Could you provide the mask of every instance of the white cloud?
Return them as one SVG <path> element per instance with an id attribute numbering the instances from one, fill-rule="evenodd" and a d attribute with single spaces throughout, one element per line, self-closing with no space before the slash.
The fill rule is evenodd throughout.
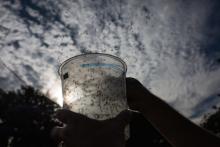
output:
<path id="1" fill-rule="evenodd" d="M 175 108 L 188 117 L 196 112 L 195 107 L 207 98 L 219 92 L 220 80 L 218 75 L 220 70 L 211 70 L 208 60 L 202 52 L 203 48 L 209 41 L 206 36 L 207 27 L 206 24 L 212 10 L 213 5 L 207 1 L 164 1 L 160 0 L 114 1 L 116 0 L 104 1 L 100 0 L 94 1 L 86 0 L 75 2 L 66 0 L 62 2 L 46 0 L 35 3 L 45 11 L 48 15 L 44 15 L 27 5 L 29 14 L 35 18 L 35 21 L 26 16 L 20 17 L 18 15 L 21 8 L 17 6 L 9 4 L 13 9 L 13 11 L 4 7 L 4 5 L 0 5 L 0 10 L 4 12 L 0 16 L 0 47 L 1 59 L 27 83 L 38 87 L 54 96 L 56 91 L 59 96 L 61 91 L 59 79 L 57 72 L 58 65 L 67 58 L 87 51 L 110 53 L 118 56 L 124 59 L 128 66 L 128 76 L 132 76 L 137 78 L 154 92 L 175 107 Z M 2 84 L 9 89 L 20 84 L 13 81 L 14 76 L 5 69 L 3 69 L 0 75 Z M 3 4 L 9 3 L 7 2 L 0 2 Z M 7 76 L 7 82 L 4 81 Z"/>

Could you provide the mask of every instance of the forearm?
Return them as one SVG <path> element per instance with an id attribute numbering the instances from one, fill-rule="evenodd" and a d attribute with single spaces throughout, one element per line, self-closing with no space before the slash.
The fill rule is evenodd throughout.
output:
<path id="1" fill-rule="evenodd" d="M 204 147 L 219 147 L 220 145 L 220 139 L 217 137 L 209 133 L 205 130 L 194 124 L 180 114 L 166 103 L 155 96 L 153 95 L 149 95 L 149 93 L 145 94 L 147 95 L 143 95 L 143 100 L 144 104 L 140 109 L 141 112 L 164 137 L 174 146 L 177 147 L 197 147 L 195 146 Z"/>

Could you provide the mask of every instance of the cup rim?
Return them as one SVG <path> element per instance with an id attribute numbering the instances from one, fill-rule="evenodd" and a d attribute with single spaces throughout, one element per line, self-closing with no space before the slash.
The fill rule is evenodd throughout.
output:
<path id="1" fill-rule="evenodd" d="M 69 58 L 62 62 L 59 67 L 58 69 L 58 73 L 60 77 L 61 75 L 62 68 L 65 66 L 63 65 L 65 65 L 72 60 L 75 59 L 88 55 L 97 55 L 106 56 L 114 59 L 120 62 L 123 66 L 124 71 L 126 74 L 127 70 L 127 66 L 125 62 L 126 61 L 124 61 L 120 58 L 116 56 L 110 54 L 102 53 L 83 53 L 85 54 L 80 54 Z"/>

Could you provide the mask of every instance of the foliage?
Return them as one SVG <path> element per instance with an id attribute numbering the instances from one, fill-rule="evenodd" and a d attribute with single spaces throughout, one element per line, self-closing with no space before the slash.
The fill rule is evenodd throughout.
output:
<path id="1" fill-rule="evenodd" d="M 210 114 L 205 116 L 203 122 L 201 124 L 202 127 L 206 129 L 220 137 L 220 108 L 219 108 L 215 106 L 212 108 L 216 109 L 216 112 L 214 114 Z"/>
<path id="2" fill-rule="evenodd" d="M 43 95 L 31 87 L 23 87 L 22 89 L 16 92 L 5 92 L 2 90 L 0 90 L 0 116 L 1 120 L 0 129 L 0 146 L 3 147 L 51 147 L 55 146 L 55 145 L 50 137 L 50 132 L 52 128 L 58 124 L 53 117 L 55 111 L 59 106 L 53 102 Z"/>

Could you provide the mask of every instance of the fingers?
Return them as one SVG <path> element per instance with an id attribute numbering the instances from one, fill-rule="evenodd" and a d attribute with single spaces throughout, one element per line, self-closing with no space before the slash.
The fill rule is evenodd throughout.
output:
<path id="1" fill-rule="evenodd" d="M 62 140 L 63 142 L 64 136 L 63 138 L 64 134 L 64 128 L 62 127 L 54 127 L 51 132 L 51 137 L 55 142 L 57 144 L 61 142 Z"/>
<path id="2" fill-rule="evenodd" d="M 132 77 L 128 77 L 127 76 L 126 81 L 133 82 L 137 81 L 138 80 Z"/>
<path id="3" fill-rule="evenodd" d="M 145 103 L 144 104 L 145 99 L 149 96 L 151 96 L 150 92 L 137 80 L 133 78 L 129 78 L 131 77 L 127 78 L 126 79 L 126 95 L 128 104 L 131 109 L 136 110 L 140 110 L 141 107 L 144 107 Z"/>
<path id="4" fill-rule="evenodd" d="M 143 91 L 141 92 L 145 91 L 143 92 L 149 92 L 149 91 L 141 82 L 134 78 L 130 77 L 126 78 L 126 84 L 127 90 L 134 91 L 138 90 L 138 92 Z"/>
<path id="5" fill-rule="evenodd" d="M 56 117 L 61 121 L 66 124 L 70 124 L 75 123 L 81 120 L 85 120 L 89 119 L 87 117 L 77 113 L 73 112 L 69 110 L 63 109 L 61 109 L 56 112 Z"/>
<path id="6" fill-rule="evenodd" d="M 128 92 L 130 91 L 134 91 L 142 89 L 148 90 L 143 86 L 143 84 L 136 79 L 131 77 L 127 77 L 129 78 L 126 78 L 126 85 Z"/>
<path id="7" fill-rule="evenodd" d="M 123 111 L 117 115 L 115 119 L 117 119 L 114 121 L 118 123 L 120 127 L 124 128 L 125 126 L 131 122 L 133 116 L 133 112 L 129 110 L 125 110 Z"/>
<path id="8" fill-rule="evenodd" d="M 136 79 L 131 77 L 127 77 L 126 80 L 126 84 L 129 84 L 127 85 L 132 84 L 138 84 L 143 85 Z"/>

